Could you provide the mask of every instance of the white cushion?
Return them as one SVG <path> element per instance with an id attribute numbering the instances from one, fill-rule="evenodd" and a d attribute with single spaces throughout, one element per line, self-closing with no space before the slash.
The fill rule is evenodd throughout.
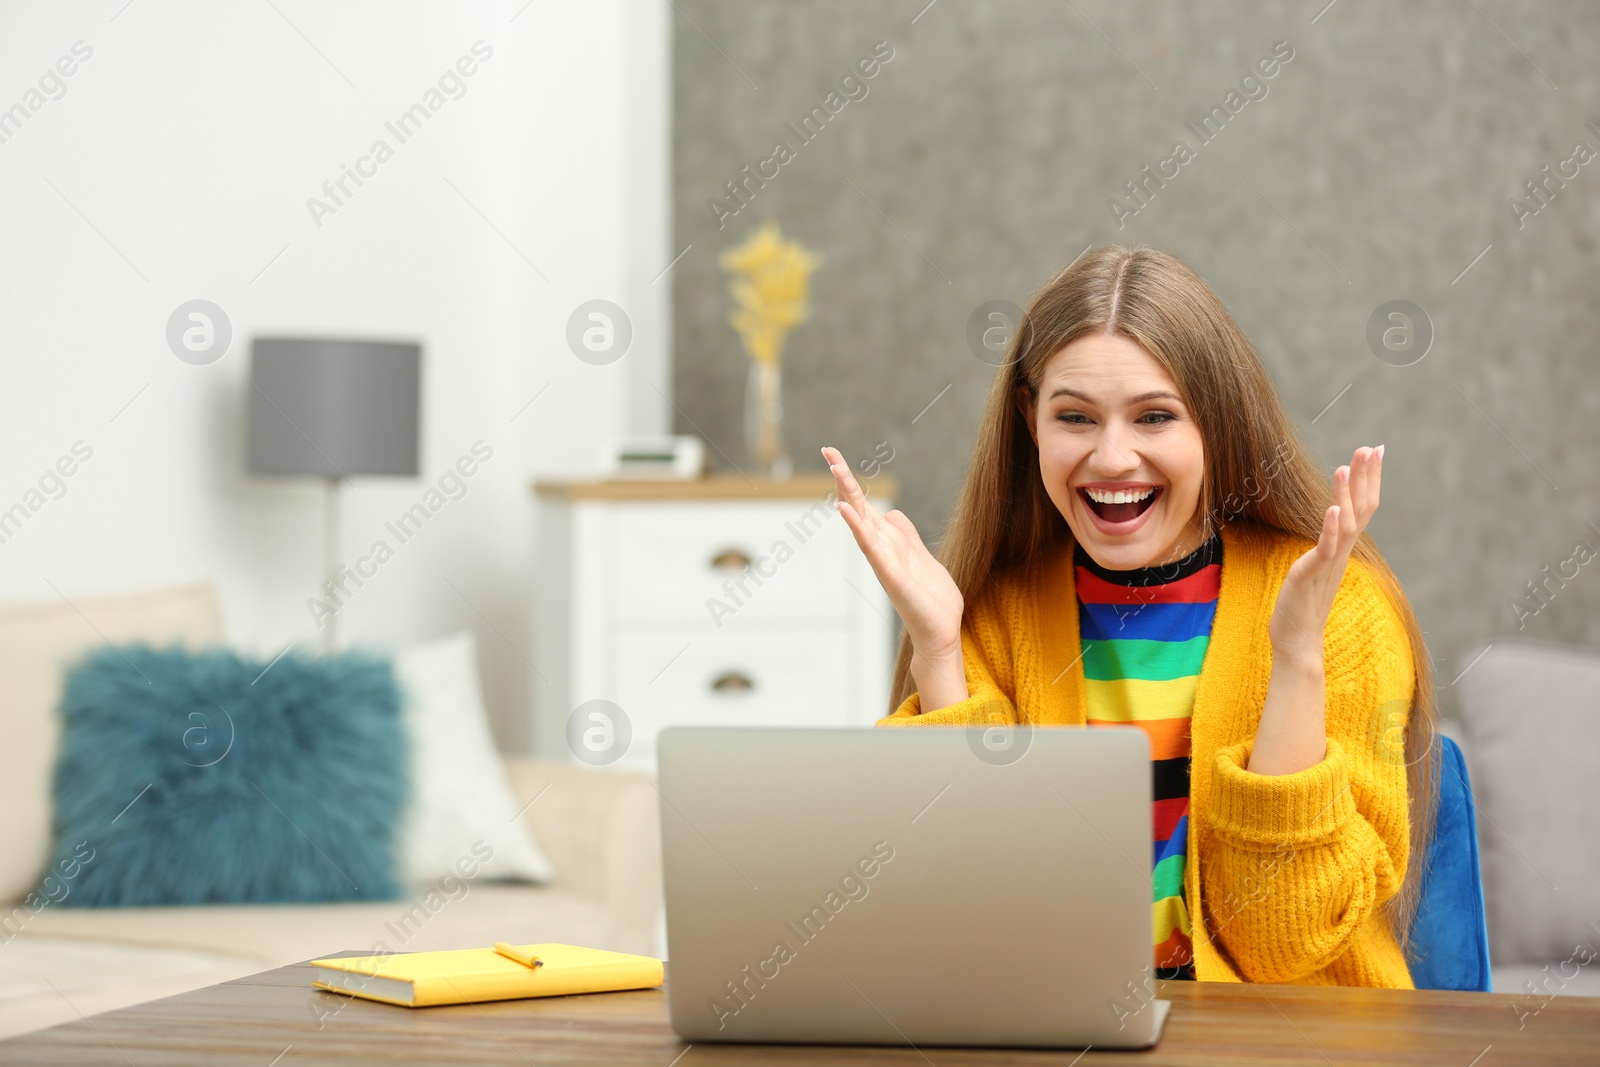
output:
<path id="1" fill-rule="evenodd" d="M 0 901 L 16 901 L 39 883 L 48 862 L 52 838 L 51 781 L 59 747 L 60 723 L 58 712 L 66 666 L 81 655 L 108 642 L 119 645 L 143 641 L 158 647 L 175 644 L 197 649 L 223 640 L 223 625 L 215 593 L 210 583 L 197 583 L 116 596 L 78 597 L 0 606 L 0 790 Z"/>
<path id="2" fill-rule="evenodd" d="M 509 787 L 503 763 L 495 749 L 479 687 L 474 636 L 468 630 L 442 639 L 403 648 L 394 655 L 395 673 L 404 693 L 403 719 L 408 736 L 412 792 L 397 835 L 403 881 L 415 885 L 431 883 L 465 859 L 481 860 L 483 878 L 545 882 L 555 879 L 554 867 L 519 816 L 520 807 Z M 485 844 L 493 856 L 484 860 Z"/>
<path id="3" fill-rule="evenodd" d="M 1495 965 L 1566 960 L 1578 943 L 1597 944 L 1597 930 L 1588 923 L 1600 919 L 1600 850 L 1594 847 L 1594 819 L 1600 808 L 1600 777 L 1594 773 L 1595 754 L 1600 751 L 1600 651 L 1517 638 L 1499 638 L 1474 662 L 1481 648 L 1470 649 L 1459 659 L 1457 687 L 1467 739 L 1463 746 L 1475 799 L 1491 958 Z"/>

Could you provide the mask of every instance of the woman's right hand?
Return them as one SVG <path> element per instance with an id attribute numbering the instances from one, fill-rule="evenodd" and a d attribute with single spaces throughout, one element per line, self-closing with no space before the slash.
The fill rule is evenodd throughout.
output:
<path id="1" fill-rule="evenodd" d="M 918 658 L 944 681 L 937 687 L 956 699 L 964 699 L 966 687 L 962 666 L 961 627 L 964 605 L 962 594 L 946 568 L 929 552 L 909 518 L 896 508 L 882 516 L 866 498 L 842 454 L 835 448 L 825 446 L 821 450 L 838 485 L 838 508 L 902 620 L 913 647 L 913 674 L 918 674 Z M 924 696 L 924 711 L 930 710 L 927 687 L 919 684 Z"/>

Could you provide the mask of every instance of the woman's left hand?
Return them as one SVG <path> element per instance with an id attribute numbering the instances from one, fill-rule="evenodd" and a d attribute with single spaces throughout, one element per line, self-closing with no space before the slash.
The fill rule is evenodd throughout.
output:
<path id="1" fill-rule="evenodd" d="M 1294 561 L 1279 591 L 1269 629 L 1275 660 L 1284 659 L 1320 666 L 1322 662 L 1325 626 L 1355 543 L 1378 507 L 1383 445 L 1376 448 L 1364 447 L 1356 449 L 1351 464 L 1336 469 L 1333 479 L 1334 503 L 1326 511 L 1317 546 Z"/>

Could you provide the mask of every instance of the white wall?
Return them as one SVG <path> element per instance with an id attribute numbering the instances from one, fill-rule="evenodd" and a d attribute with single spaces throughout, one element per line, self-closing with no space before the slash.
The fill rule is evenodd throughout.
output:
<path id="1" fill-rule="evenodd" d="M 534 564 L 532 478 L 591 471 L 607 434 L 666 432 L 670 426 L 669 277 L 650 282 L 673 257 L 668 224 L 670 8 L 657 0 L 602 0 L 581 4 L 470 3 L 216 4 L 103 2 L 88 6 L 6 5 L 0 13 L 0 108 L 10 107 L 80 39 L 94 54 L 0 146 L 0 186 L 7 222 L 0 267 L 0 510 L 22 501 L 50 465 L 82 439 L 94 455 L 0 547 L 0 598 L 74 598 L 204 577 L 218 581 L 235 645 L 270 657 L 292 641 L 314 649 L 320 640 L 304 603 L 321 585 L 321 487 L 245 476 L 242 418 L 250 336 L 274 332 L 421 340 L 424 347 L 423 476 L 413 480 L 356 480 L 347 488 L 342 556 L 352 560 L 479 438 L 495 456 L 339 613 L 345 644 L 408 642 L 469 627 L 477 632 L 487 699 L 503 745 L 522 748 L 531 601 Z M 599 296 L 620 303 L 633 318 L 634 342 L 624 359 L 600 368 L 577 360 L 564 343 L 567 317 L 579 303 Z M 220 304 L 234 326 L 231 350 L 208 367 L 180 362 L 165 343 L 168 315 L 194 297 Z M 384 129 L 481 38 L 494 55 L 403 145 Z M 395 154 L 318 227 L 306 202 L 382 137 Z"/>

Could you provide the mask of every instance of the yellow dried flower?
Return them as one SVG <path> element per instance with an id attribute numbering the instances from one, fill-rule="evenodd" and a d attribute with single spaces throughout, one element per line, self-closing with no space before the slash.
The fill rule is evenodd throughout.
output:
<path id="1" fill-rule="evenodd" d="M 776 224 L 769 221 L 758 228 L 741 246 L 725 251 L 718 261 L 732 276 L 729 288 L 737 306 L 729 320 L 742 339 L 748 355 L 758 363 L 777 365 L 788 333 L 808 316 L 809 276 L 820 260 L 798 243 L 783 240 Z"/>

